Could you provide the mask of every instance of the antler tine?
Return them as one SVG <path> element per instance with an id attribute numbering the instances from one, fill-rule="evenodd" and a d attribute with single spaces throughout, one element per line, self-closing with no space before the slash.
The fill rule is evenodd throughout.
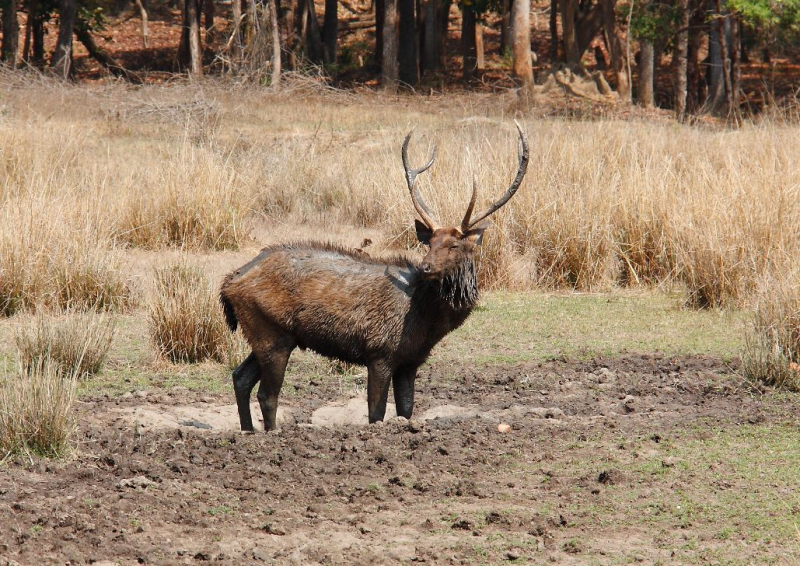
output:
<path id="1" fill-rule="evenodd" d="M 406 137 L 402 146 L 402 158 L 407 182 L 411 196 L 412 202 L 417 212 L 428 227 L 432 230 L 436 230 L 439 225 L 431 211 L 424 202 L 418 187 L 414 185 L 417 176 L 431 167 L 435 160 L 436 156 L 436 145 L 433 149 L 430 160 L 423 166 L 417 169 L 411 169 L 408 160 L 408 145 L 413 133 L 413 129 Z"/>
<path id="2" fill-rule="evenodd" d="M 461 223 L 461 230 L 462 234 L 466 233 L 470 226 L 470 220 L 472 212 L 473 212 L 477 197 L 477 191 L 478 191 L 476 175 L 473 174 L 473 183 L 471 199 L 468 206 L 464 217 Z"/>
<path id="3" fill-rule="evenodd" d="M 468 225 L 467 229 L 473 227 L 505 205 L 513 196 L 519 187 L 525 175 L 529 158 L 529 150 L 527 137 L 523 131 L 519 123 L 515 120 L 514 122 L 519 132 L 519 164 L 518 171 L 514 180 L 509 188 L 504 195 L 485 210 L 476 216 Z"/>

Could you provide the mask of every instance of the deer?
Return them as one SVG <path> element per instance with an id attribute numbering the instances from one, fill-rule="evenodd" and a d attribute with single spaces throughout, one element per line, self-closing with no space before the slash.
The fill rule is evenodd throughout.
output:
<path id="1" fill-rule="evenodd" d="M 219 297 L 228 327 L 234 333 L 239 326 L 253 352 L 233 371 L 233 386 L 242 431 L 254 431 L 249 399 L 256 384 L 260 382 L 257 394 L 265 431 L 276 430 L 278 401 L 290 355 L 295 348 L 308 349 L 327 357 L 367 367 L 368 420 L 370 424 L 384 420 L 390 383 L 393 388 L 397 416 L 412 418 L 417 371 L 443 337 L 463 324 L 479 300 L 475 256 L 491 216 L 514 196 L 526 173 L 529 157 L 528 138 L 515 120 L 518 133 L 518 171 L 504 195 L 481 212 L 473 216 L 478 190 L 474 175 L 471 198 L 460 226 L 442 226 L 423 200 L 416 178 L 432 166 L 436 158 L 435 144 L 428 162 L 416 170 L 409 167 L 408 148 L 413 129 L 402 143 L 401 156 L 412 204 L 419 218 L 415 220 L 416 238 L 429 249 L 421 263 L 401 256 L 376 260 L 363 252 L 316 240 L 266 246 L 253 260 L 224 277 Z"/>

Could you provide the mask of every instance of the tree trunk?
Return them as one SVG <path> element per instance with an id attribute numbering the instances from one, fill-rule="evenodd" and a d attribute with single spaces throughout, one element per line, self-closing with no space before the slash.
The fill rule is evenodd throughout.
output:
<path id="1" fill-rule="evenodd" d="M 691 112 L 697 111 L 704 97 L 701 86 L 700 56 L 701 44 L 703 33 L 705 16 L 705 12 L 697 7 L 696 3 L 689 2 L 690 17 L 689 21 L 687 63 L 687 110 Z"/>
<path id="2" fill-rule="evenodd" d="M 741 46 L 741 30 L 739 17 L 735 16 L 731 23 L 731 43 L 729 51 L 731 62 L 732 84 L 732 91 L 733 111 L 738 113 L 741 96 L 741 72 L 740 55 L 742 51 Z"/>
<path id="3" fill-rule="evenodd" d="M 18 24 L 16 0 L 6 0 L 2 15 L 3 40 L 2 43 L 2 60 L 13 69 L 17 67 L 18 59 L 19 24 Z"/>
<path id="4" fill-rule="evenodd" d="M 76 13 L 75 0 L 59 0 L 59 29 L 57 41 L 51 65 L 54 71 L 60 76 L 65 79 L 71 77 L 73 71 L 72 66 L 73 33 L 75 22 Z"/>
<path id="5" fill-rule="evenodd" d="M 512 18 L 513 0 L 503 0 L 502 7 L 501 32 L 501 55 L 504 56 L 513 52 L 513 43 Z"/>
<path id="6" fill-rule="evenodd" d="M 576 65 L 580 63 L 580 53 L 578 48 L 575 24 L 575 19 L 577 8 L 577 0 L 560 0 L 561 12 L 562 30 L 565 58 L 567 63 L 571 65 Z"/>
<path id="7" fill-rule="evenodd" d="M 438 7 L 437 11 L 436 26 L 436 52 L 439 58 L 438 67 L 444 69 L 446 65 L 446 44 L 449 28 L 449 17 L 452 0 L 437 0 Z"/>
<path id="8" fill-rule="evenodd" d="M 375 12 L 376 28 L 375 60 L 377 65 L 382 67 L 383 61 L 384 26 L 385 12 L 385 0 L 373 0 L 374 4 L 373 4 Z"/>
<path id="9" fill-rule="evenodd" d="M 530 0 L 515 0 L 512 7 L 512 27 L 514 34 L 513 48 L 514 75 L 519 82 L 523 85 L 533 84 L 533 77 L 531 53 L 530 16 Z"/>
<path id="10" fill-rule="evenodd" d="M 715 0 L 715 6 L 717 14 L 717 30 L 719 39 L 725 95 L 725 103 L 727 114 L 733 110 L 732 84 L 728 40 L 730 29 L 730 19 L 727 14 L 723 14 L 719 0 Z"/>
<path id="11" fill-rule="evenodd" d="M 716 113 L 724 106 L 726 97 L 723 70 L 723 57 L 720 39 L 719 27 L 712 23 L 709 35 L 708 52 L 707 60 L 708 66 L 708 94 L 705 105 L 705 110 L 712 113 Z"/>
<path id="12" fill-rule="evenodd" d="M 676 117 L 678 121 L 684 121 L 686 112 L 687 84 L 687 57 L 688 43 L 689 11 L 688 0 L 677 0 L 677 4 L 680 11 L 680 16 L 679 31 L 676 38 L 675 51 L 675 63 L 674 67 L 675 77 L 675 107 Z"/>
<path id="13" fill-rule="evenodd" d="M 200 13 L 199 0 L 186 0 L 186 11 L 190 60 L 190 73 L 195 76 L 200 76 L 202 73 L 202 54 L 200 38 Z"/>
<path id="14" fill-rule="evenodd" d="M 617 0 L 601 0 L 604 24 L 606 34 L 611 58 L 611 66 L 617 81 L 617 91 L 622 101 L 630 102 L 631 96 L 630 86 L 626 67 L 627 59 L 616 24 L 615 5 Z"/>
<path id="15" fill-rule="evenodd" d="M 141 29 L 143 44 L 143 48 L 148 48 L 148 39 L 149 33 L 148 26 L 149 20 L 147 11 L 145 5 L 144 0 L 135 0 L 136 5 L 140 12 L 141 24 Z"/>
<path id="16" fill-rule="evenodd" d="M 325 63 L 331 65 L 335 64 L 337 60 L 338 22 L 338 0 L 325 0 L 325 11 L 322 35 L 323 47 L 323 58 Z"/>
<path id="17" fill-rule="evenodd" d="M 322 37 L 318 19 L 315 10 L 314 0 L 305 0 L 307 12 L 306 41 L 306 49 L 307 55 L 312 62 L 319 63 L 323 60 L 324 53 L 323 52 Z"/>
<path id="18" fill-rule="evenodd" d="M 462 4 L 462 25 L 461 36 L 463 67 L 463 78 L 468 81 L 475 77 L 477 64 L 475 37 L 476 15 L 472 7 Z"/>
<path id="19" fill-rule="evenodd" d="M 426 0 L 423 5 L 422 42 L 422 66 L 423 72 L 428 71 L 435 71 L 438 65 L 437 43 L 436 39 L 437 19 L 437 12 L 436 8 L 437 0 Z"/>
<path id="20" fill-rule="evenodd" d="M 475 35 L 476 57 L 476 67 L 479 71 L 485 68 L 485 55 L 484 42 L 483 25 L 478 22 L 475 27 Z"/>
<path id="21" fill-rule="evenodd" d="M 398 26 L 398 19 L 397 0 L 383 0 L 384 4 L 383 41 L 382 56 L 382 74 L 381 83 L 383 88 L 391 92 L 396 91 L 399 77 L 399 64 L 398 51 L 399 47 Z"/>
<path id="22" fill-rule="evenodd" d="M 268 6 L 270 23 L 272 38 L 272 68 L 271 85 L 275 90 L 279 89 L 281 80 L 281 42 L 278 15 L 278 0 L 269 0 Z"/>
<path id="23" fill-rule="evenodd" d="M 654 47 L 651 40 L 646 39 L 641 41 L 641 48 L 639 60 L 639 70 L 638 99 L 640 104 L 646 108 L 652 108 L 654 105 Z"/>
<path id="24" fill-rule="evenodd" d="M 415 0 L 399 0 L 399 80 L 408 85 L 415 86 L 419 83 L 418 70 L 418 61 L 416 48 L 415 19 Z"/>
<path id="25" fill-rule="evenodd" d="M 551 0 L 550 5 L 549 23 L 550 39 L 550 49 L 549 54 L 552 61 L 556 61 L 558 58 L 558 48 L 559 44 L 558 27 L 559 0 Z"/>
<path id="26" fill-rule="evenodd" d="M 200 39 L 200 9 L 199 0 L 184 0 L 183 23 L 183 28 L 178 53 L 178 61 L 181 68 L 188 68 L 191 76 L 200 76 L 202 73 L 202 53 Z"/>
<path id="27" fill-rule="evenodd" d="M 44 40 L 44 19 L 39 13 L 40 9 L 39 2 L 33 2 L 32 5 L 33 9 L 32 40 L 32 59 L 35 64 L 43 63 L 45 59 Z"/>

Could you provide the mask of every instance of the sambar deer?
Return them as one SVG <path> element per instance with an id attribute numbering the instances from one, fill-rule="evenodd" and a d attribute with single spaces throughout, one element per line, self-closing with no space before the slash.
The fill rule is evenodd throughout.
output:
<path id="1" fill-rule="evenodd" d="M 375 260 L 360 252 L 321 242 L 290 243 L 265 247 L 254 260 L 228 275 L 221 286 L 220 298 L 231 332 L 239 325 L 253 352 L 233 373 L 234 388 L 242 431 L 253 431 L 249 400 L 255 384 L 261 382 L 257 393 L 266 431 L 275 429 L 279 395 L 289 357 L 295 347 L 308 348 L 325 356 L 368 367 L 367 395 L 369 423 L 384 420 L 389 386 L 392 382 L 397 414 L 410 419 L 413 411 L 415 375 L 438 341 L 465 321 L 479 299 L 474 257 L 490 216 L 509 201 L 523 181 L 529 158 L 528 140 L 519 124 L 515 122 L 519 133 L 518 171 L 511 185 L 501 198 L 473 217 L 478 185 L 473 181 L 472 197 L 459 227 L 441 227 L 415 185 L 416 177 L 431 167 L 436 157 L 435 146 L 429 161 L 418 169 L 410 169 L 408 159 L 409 132 L 402 146 L 401 153 L 411 200 L 421 220 L 415 220 L 417 239 L 430 248 L 421 263 L 401 258 Z"/>

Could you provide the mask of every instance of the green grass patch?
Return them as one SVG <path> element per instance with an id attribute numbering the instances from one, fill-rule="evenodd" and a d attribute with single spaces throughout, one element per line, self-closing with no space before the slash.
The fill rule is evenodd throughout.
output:
<path id="1" fill-rule="evenodd" d="M 700 311 L 683 308 L 685 299 L 678 294 L 617 292 L 612 294 L 557 294 L 497 292 L 485 295 L 483 301 L 463 327 L 448 337 L 434 352 L 434 356 L 443 359 L 456 359 L 468 362 L 492 364 L 564 357 L 586 359 L 597 355 L 614 356 L 630 352 L 661 352 L 674 355 L 709 354 L 729 359 L 739 354 L 743 344 L 744 313 L 737 311 Z"/>

